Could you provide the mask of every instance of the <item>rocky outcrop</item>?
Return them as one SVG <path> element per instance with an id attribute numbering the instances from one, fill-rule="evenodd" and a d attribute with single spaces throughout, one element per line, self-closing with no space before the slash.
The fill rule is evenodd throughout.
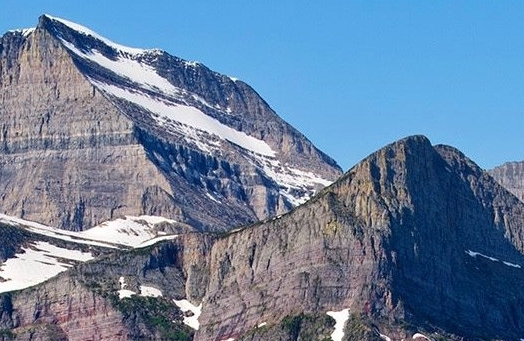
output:
<path id="1" fill-rule="evenodd" d="M 349 308 L 351 312 L 371 317 L 375 326 L 386 334 L 409 338 L 409 332 L 401 324 L 451 332 L 468 338 L 509 339 L 524 334 L 524 316 L 519 313 L 518 305 L 524 297 L 524 291 L 519 287 L 524 275 L 523 237 L 524 207 L 517 199 L 506 192 L 486 173 L 455 149 L 444 146 L 432 147 L 427 138 L 416 136 L 395 143 L 370 156 L 315 198 L 291 213 L 222 238 L 215 243 L 211 257 L 211 277 L 201 319 L 202 325 L 195 338 L 199 340 L 220 340 L 239 335 L 263 322 L 273 323 L 302 312 L 321 312 Z"/>
<path id="2" fill-rule="evenodd" d="M 489 170 L 489 174 L 501 185 L 512 193 L 518 198 L 522 201 L 524 201 L 524 162 L 509 162 L 502 165 L 491 170 Z"/>
<path id="3" fill-rule="evenodd" d="M 287 211 L 327 182 L 335 180 L 341 173 L 335 162 L 317 149 L 302 135 L 278 117 L 264 101 L 247 85 L 216 73 L 199 64 L 192 64 L 159 51 L 148 51 L 134 55 L 117 49 L 103 38 L 73 29 L 76 25 L 42 15 L 36 30 L 9 32 L 0 39 L 0 126 L 0 212 L 71 230 L 81 230 L 124 215 L 160 215 L 188 223 L 202 230 L 223 230 Z M 221 140 L 173 121 L 160 122 L 156 114 L 135 103 L 105 91 L 102 85 L 116 87 L 120 92 L 133 91 L 161 103 L 169 100 L 201 112 L 221 124 L 221 128 L 249 141 L 268 145 L 278 156 L 263 158 L 227 140 Z M 124 57 L 124 63 L 135 63 L 174 92 L 169 96 L 151 85 L 144 90 L 117 69 L 110 67 Z M 97 63 L 86 57 L 96 53 L 104 53 L 105 62 Z M 305 181 L 295 181 L 305 174 Z"/>
<path id="4" fill-rule="evenodd" d="M 129 340 L 129 334 L 122 320 L 122 314 L 112 306 L 110 301 L 86 288 L 77 282 L 66 277 L 60 277 L 33 289 L 29 289 L 13 296 L 9 294 L 2 295 L 1 301 L 4 308 L 1 315 L 2 327 L 10 330 L 17 340 Z"/>

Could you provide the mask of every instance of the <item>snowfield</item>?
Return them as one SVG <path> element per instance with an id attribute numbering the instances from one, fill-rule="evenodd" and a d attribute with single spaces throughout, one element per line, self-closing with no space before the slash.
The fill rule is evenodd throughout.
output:
<path id="1" fill-rule="evenodd" d="M 23 247 L 22 252 L 15 254 L 15 256 L 5 261 L 0 268 L 0 276 L 4 281 L 0 282 L 0 293 L 27 288 L 43 282 L 55 276 L 73 266 L 77 262 L 84 262 L 93 259 L 92 253 L 66 249 L 58 247 L 47 242 L 38 241 L 30 244 L 28 247 Z"/>
<path id="2" fill-rule="evenodd" d="M 183 300 L 173 300 L 175 304 L 179 307 L 181 311 L 185 313 L 187 312 L 191 312 L 193 316 L 185 316 L 183 322 L 183 323 L 196 330 L 198 330 L 200 325 L 198 319 L 201 314 L 202 310 L 202 303 L 198 306 L 196 306 L 184 298 Z"/>
<path id="3" fill-rule="evenodd" d="M 13 226 L 44 236 L 73 243 L 115 249 L 143 248 L 164 240 L 169 240 L 179 237 L 175 235 L 167 235 L 162 231 L 158 231 L 156 225 L 163 223 L 175 223 L 175 221 L 161 217 L 151 216 L 128 217 L 107 222 L 85 231 L 79 232 L 67 231 L 14 217 L 0 214 L 0 222 L 8 225 Z M 78 262 L 85 262 L 94 258 L 90 252 L 83 252 L 60 247 L 47 242 L 37 241 L 24 248 L 12 258 L 7 259 L 0 267 L 0 293 L 27 288 L 45 281 L 68 269 Z M 139 295 L 156 297 L 162 295 L 161 291 L 152 287 L 142 286 Z M 119 293 L 120 298 L 129 297 L 137 293 L 125 288 L 125 279 L 120 278 L 121 289 Z"/>
<path id="4" fill-rule="evenodd" d="M 226 140 L 254 153 L 267 156 L 273 156 L 276 154 L 267 143 L 232 128 L 205 114 L 197 108 L 190 106 L 178 104 L 174 102 L 151 97 L 146 94 L 91 80 L 91 83 L 100 90 L 116 97 L 124 99 L 139 106 L 156 115 L 153 116 L 161 126 L 168 126 L 168 121 L 174 121 L 198 131 L 216 136 L 223 140 Z M 174 130 L 183 130 L 175 125 L 170 125 L 167 129 Z M 197 132 L 196 136 L 200 136 Z"/>
<path id="5" fill-rule="evenodd" d="M 156 216 L 129 216 L 106 222 L 87 230 L 79 232 L 69 231 L 59 229 L 34 222 L 18 218 L 0 214 L 0 222 L 10 225 L 26 229 L 31 232 L 62 240 L 81 244 L 90 245 L 108 248 L 140 248 L 152 245 L 160 241 L 174 239 L 178 235 L 166 235 L 160 231 L 156 231 L 156 225 L 163 223 L 169 223 L 173 224 L 177 222 L 170 219 Z"/>
<path id="6" fill-rule="evenodd" d="M 331 335 L 332 340 L 335 341 L 342 341 L 342 340 L 344 336 L 344 332 L 343 330 L 346 322 L 349 318 L 349 309 L 343 309 L 343 310 L 336 312 L 338 311 L 328 311 L 326 314 L 330 316 L 335 319 L 336 323 L 335 324 L 335 329 L 333 333 Z"/>
<path id="7" fill-rule="evenodd" d="M 500 261 L 499 259 L 489 256 L 483 254 L 479 252 L 477 252 L 470 250 L 466 250 L 465 253 L 474 258 L 478 257 L 482 257 L 490 260 L 494 262 L 500 262 L 505 265 L 511 267 L 516 268 L 520 268 L 522 267 L 518 264 L 515 264 L 510 262 L 504 261 Z"/>

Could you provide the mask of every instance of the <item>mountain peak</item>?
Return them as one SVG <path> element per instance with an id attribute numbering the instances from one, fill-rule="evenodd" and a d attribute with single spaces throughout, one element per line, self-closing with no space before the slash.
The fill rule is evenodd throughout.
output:
<path id="1" fill-rule="evenodd" d="M 38 150 L 59 155 L 42 168 L 41 159 L 33 158 L 35 172 L 29 179 L 15 170 L 2 172 L 0 178 L 11 190 L 0 202 L 3 213 L 68 229 L 85 229 L 122 216 L 163 215 L 201 229 L 227 229 L 284 212 L 305 201 L 317 191 L 337 178 L 342 171 L 334 161 L 316 148 L 303 135 L 280 118 L 252 88 L 194 62 L 189 62 L 162 51 L 132 48 L 118 44 L 79 24 L 46 14 L 40 17 L 37 29 L 30 40 L 19 34 L 6 36 L 1 42 L 1 65 L 8 65 L 0 77 L 0 86 L 10 87 L 0 103 L 2 116 L 6 123 L 0 146 L 1 157 Z M 15 190 L 20 182 L 27 184 L 24 196 Z M 15 162 L 10 159 L 2 162 L 15 166 Z M 108 173 L 113 184 L 107 184 Z"/>
<path id="2" fill-rule="evenodd" d="M 128 47 L 114 42 L 104 37 L 92 30 L 86 27 L 68 20 L 52 16 L 48 14 L 44 14 L 39 17 L 39 22 L 37 27 L 47 29 L 58 35 L 59 38 L 64 39 L 73 32 L 79 35 L 82 35 L 87 38 L 93 38 L 98 40 L 110 47 L 118 51 L 121 51 L 130 54 L 141 54 L 153 51 L 160 51 L 159 49 L 147 50 L 145 49 Z M 68 31 L 74 31 L 72 32 L 66 32 Z"/>

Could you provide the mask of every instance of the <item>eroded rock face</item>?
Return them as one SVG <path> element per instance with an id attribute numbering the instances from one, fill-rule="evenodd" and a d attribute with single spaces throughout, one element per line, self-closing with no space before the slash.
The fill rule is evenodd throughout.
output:
<path id="1" fill-rule="evenodd" d="M 147 214 L 164 216 L 188 223 L 202 230 L 223 230 L 287 211 L 327 183 L 336 179 L 342 173 L 335 162 L 317 149 L 302 135 L 278 117 L 264 101 L 247 85 L 216 73 L 199 64 L 192 64 L 159 51 L 147 51 L 134 55 L 117 49 L 103 39 L 78 31 L 51 17 L 42 16 L 36 29 L 30 33 L 9 32 L 0 39 L 0 126 L 0 212 L 71 230 L 81 230 L 121 216 Z M 170 110 L 183 105 L 210 118 L 229 134 L 252 141 L 273 150 L 276 156 L 263 157 L 230 141 L 174 121 L 159 121 L 157 113 L 105 90 L 109 88 L 124 94 L 139 94 L 158 105 L 170 100 Z M 140 85 L 111 66 L 123 60 L 127 63 L 134 63 L 174 91 L 167 94 L 152 86 Z M 105 62 L 96 63 L 87 58 L 98 52 Z M 295 185 L 296 177 L 307 177 Z"/>
<path id="2" fill-rule="evenodd" d="M 524 201 L 524 162 L 509 162 L 504 164 L 489 171 L 489 173 L 501 185 L 512 193 L 518 198 L 522 201 Z"/>
<path id="3" fill-rule="evenodd" d="M 2 295 L 2 305 L 12 307 L 2 311 L 2 326 L 11 329 L 17 340 L 129 340 L 129 334 L 123 322 L 122 315 L 119 311 L 115 309 L 109 300 L 89 290 L 74 280 L 64 277 L 60 277 L 34 288 L 13 296 L 7 295 Z"/>
<path id="4" fill-rule="evenodd" d="M 524 333 L 524 317 L 517 307 L 524 297 L 520 284 L 524 278 L 523 234 L 524 206 L 498 185 L 491 177 L 458 151 L 446 146 L 433 147 L 425 137 L 416 136 L 395 143 L 368 157 L 314 199 L 283 217 L 234 233 L 215 242 L 211 256 L 211 276 L 201 321 L 202 325 L 196 336 L 197 340 L 218 340 L 242 334 L 262 322 L 277 323 L 286 316 L 348 308 L 352 313 L 368 315 L 386 334 L 410 337 L 408 332 L 398 325 L 398 321 L 414 326 L 428 326 L 471 338 L 508 339 Z"/>
<path id="5" fill-rule="evenodd" d="M 86 81 L 85 77 L 79 72 L 67 53 L 49 33 L 39 29 L 21 41 L 18 49 L 13 47 L 12 40 L 22 40 L 14 32 L 2 37 L 1 82 L 2 104 L 0 108 L 2 130 L 0 159 L 1 205 L 2 212 L 64 228 L 79 230 L 125 214 L 153 212 L 175 217 L 181 213 L 171 198 L 172 189 L 164 175 L 149 161 L 146 151 L 136 138 L 132 121 L 125 117 Z M 156 203 L 142 206 L 146 198 Z"/>

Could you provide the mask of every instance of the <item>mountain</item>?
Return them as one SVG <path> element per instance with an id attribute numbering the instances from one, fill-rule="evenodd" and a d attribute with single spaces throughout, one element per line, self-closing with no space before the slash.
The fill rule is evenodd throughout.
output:
<path id="1" fill-rule="evenodd" d="M 489 171 L 490 174 L 504 187 L 512 193 L 522 201 L 524 201 L 524 161 L 519 162 L 508 162 Z"/>
<path id="2" fill-rule="evenodd" d="M 286 212 L 307 199 L 341 175 L 341 170 L 334 161 L 316 148 L 299 132 L 281 119 L 253 89 L 241 81 L 213 72 L 200 63 L 185 61 L 160 50 L 142 50 L 119 45 L 80 25 L 47 15 L 40 17 L 37 28 L 11 31 L 0 38 L 0 125 L 0 212 L 9 215 L 68 230 L 80 231 L 125 216 L 161 216 L 186 223 L 200 230 L 221 231 Z"/>
<path id="3" fill-rule="evenodd" d="M 524 314 L 521 308 L 524 297 L 524 204 L 498 184 L 490 175 L 456 149 L 441 145 L 433 146 L 424 136 L 412 136 L 390 144 L 372 154 L 310 200 L 286 214 L 225 233 L 205 233 L 181 229 L 177 237 L 142 248 L 112 252 L 107 249 L 93 261 L 83 262 L 35 287 L 1 295 L 0 330 L 4 340 L 38 339 L 69 340 L 107 339 L 118 340 L 283 340 L 521 340 L 524 336 Z M 31 223 L 11 220 L 12 239 L 23 246 L 27 233 L 36 233 Z M 7 224 L 12 218 L 4 217 L 0 224 Z"/>

